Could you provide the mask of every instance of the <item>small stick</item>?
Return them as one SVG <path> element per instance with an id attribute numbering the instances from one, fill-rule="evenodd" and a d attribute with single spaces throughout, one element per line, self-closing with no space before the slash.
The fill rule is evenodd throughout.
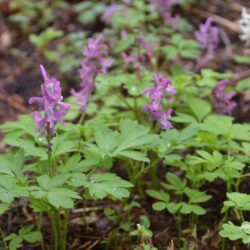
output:
<path id="1" fill-rule="evenodd" d="M 241 12 L 241 11 L 243 7 L 241 4 L 232 2 L 233 3 L 228 4 L 227 7 L 228 7 L 232 10 Z M 223 2 L 218 2 L 218 5 L 221 7 L 225 7 L 225 3 Z"/>
<path id="2" fill-rule="evenodd" d="M 233 86 L 237 84 L 238 82 L 247 78 L 250 77 L 250 70 L 249 70 L 247 71 L 246 71 L 241 74 L 236 75 L 236 77 L 235 77 L 231 80 L 230 81 L 230 85 Z"/>
<path id="3" fill-rule="evenodd" d="M 220 24 L 230 30 L 234 32 L 239 33 L 240 31 L 240 27 L 238 23 L 237 22 L 233 22 L 225 18 L 212 13 L 210 13 L 206 11 L 193 7 L 192 7 L 188 10 L 190 11 L 194 14 L 196 14 L 202 17 L 206 17 L 210 16 L 214 19 L 212 20 Z"/>
<path id="4" fill-rule="evenodd" d="M 219 29 L 221 38 L 224 43 L 226 47 L 226 53 L 228 57 L 232 57 L 233 53 L 232 45 L 230 40 L 227 34 L 223 28 L 221 28 Z"/>
<path id="5" fill-rule="evenodd" d="M 7 103 L 9 105 L 17 110 L 22 113 L 27 113 L 30 111 L 22 105 L 18 103 L 10 96 L 5 95 L 1 93 L 0 94 L 0 100 Z"/>

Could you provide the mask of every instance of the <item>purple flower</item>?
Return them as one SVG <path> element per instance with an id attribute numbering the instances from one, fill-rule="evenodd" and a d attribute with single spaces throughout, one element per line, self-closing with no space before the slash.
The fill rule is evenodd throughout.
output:
<path id="1" fill-rule="evenodd" d="M 81 81 L 80 86 L 81 84 L 81 91 L 77 92 L 73 90 L 71 92 L 77 99 L 77 104 L 79 104 L 81 108 L 80 109 L 81 113 L 86 111 L 87 103 L 88 99 L 95 87 L 95 78 L 99 73 L 106 74 L 108 67 L 110 67 L 112 63 L 112 59 L 107 59 L 108 53 L 108 46 L 102 43 L 103 35 L 101 34 L 95 39 L 90 38 L 87 45 L 83 49 L 83 53 L 85 57 L 81 64 L 81 68 L 79 69 L 79 73 Z"/>
<path id="2" fill-rule="evenodd" d="M 212 25 L 212 18 L 210 17 L 208 17 L 205 23 L 200 25 L 199 29 L 200 30 L 195 32 L 195 36 L 197 40 L 200 44 L 200 47 L 204 50 L 208 52 L 213 52 L 218 49 L 219 39 L 219 31 L 217 27 L 213 26 Z"/>
<path id="3" fill-rule="evenodd" d="M 172 16 L 171 13 L 171 7 L 179 2 L 178 0 L 151 0 L 151 2 L 154 6 L 155 9 L 164 20 L 166 23 L 170 24 L 170 25 L 172 28 L 176 28 L 177 23 L 179 20 L 180 19 L 179 16 Z"/>
<path id="4" fill-rule="evenodd" d="M 168 130 L 168 129 L 172 128 L 171 119 L 172 109 L 163 110 L 163 102 L 166 92 L 170 98 L 174 96 L 176 92 L 173 86 L 172 85 L 172 81 L 163 77 L 160 73 L 156 73 L 154 74 L 155 86 L 153 87 L 147 88 L 143 91 L 143 95 L 148 94 L 150 99 L 149 103 L 145 105 L 142 109 L 143 112 L 148 112 L 154 119 L 155 120 L 159 121 L 160 123 L 161 128 L 164 129 Z"/>
<path id="5" fill-rule="evenodd" d="M 172 85 L 172 81 L 163 77 L 160 73 L 155 73 L 154 76 L 155 84 L 157 88 L 162 90 L 168 93 L 170 97 L 174 96 L 176 93 L 176 92 L 173 86 Z"/>
<path id="6" fill-rule="evenodd" d="M 172 128 L 173 128 L 173 126 L 171 122 L 171 115 L 173 111 L 172 109 L 167 109 L 166 111 L 161 113 L 161 116 L 159 120 L 160 124 L 160 127 L 163 129 L 168 130 Z"/>
<path id="7" fill-rule="evenodd" d="M 80 91 L 77 92 L 74 90 L 71 91 L 72 95 L 74 95 L 76 97 L 77 101 L 76 101 L 79 106 L 80 104 L 80 112 L 83 113 L 86 111 L 87 107 L 87 103 L 92 92 L 94 87 L 95 86 L 91 84 L 87 84 L 87 85 L 83 87 Z"/>
<path id="8" fill-rule="evenodd" d="M 227 114 L 231 115 L 233 110 L 236 106 L 237 105 L 236 102 L 232 101 L 232 99 L 235 95 L 235 92 L 233 91 L 226 93 L 225 90 L 230 84 L 231 83 L 227 80 L 223 80 L 219 81 L 212 91 L 212 94 L 214 98 L 216 108 L 217 108 L 220 114 Z"/>
<path id="9" fill-rule="evenodd" d="M 61 88 L 60 83 L 57 79 L 48 77 L 44 67 L 40 65 L 41 72 L 44 80 L 44 82 L 41 86 L 41 91 L 42 97 L 33 97 L 29 99 L 29 104 L 37 103 L 39 108 L 38 107 L 38 111 L 34 111 L 32 114 L 34 120 L 37 125 L 37 131 L 43 132 L 41 133 L 46 134 L 48 125 L 49 126 L 51 134 L 54 134 L 54 126 L 59 122 L 63 123 L 63 116 L 69 111 L 70 105 L 62 102 Z"/>
<path id="10" fill-rule="evenodd" d="M 123 61 L 123 65 L 124 69 L 128 69 L 130 65 L 130 64 L 135 63 L 138 59 L 138 57 L 134 55 L 130 55 L 125 53 L 124 51 L 121 55 L 122 61 Z"/>
<path id="11" fill-rule="evenodd" d="M 157 46 L 153 45 L 152 45 L 146 42 L 143 38 L 140 38 L 137 40 L 140 46 L 141 45 L 146 51 L 146 55 L 145 53 L 140 55 L 131 55 L 124 52 L 121 55 L 121 56 L 123 63 L 123 67 L 124 69 L 128 69 L 130 65 L 131 64 L 132 64 L 134 69 L 138 69 L 139 64 L 137 63 L 142 63 L 151 62 L 151 60 L 153 56 L 155 47 Z"/>
<path id="12" fill-rule="evenodd" d="M 154 45 L 152 45 L 146 42 L 143 38 L 139 38 L 138 41 L 143 47 L 146 51 L 147 56 L 149 59 L 150 61 L 153 56 L 154 52 L 154 49 L 157 47 Z"/>

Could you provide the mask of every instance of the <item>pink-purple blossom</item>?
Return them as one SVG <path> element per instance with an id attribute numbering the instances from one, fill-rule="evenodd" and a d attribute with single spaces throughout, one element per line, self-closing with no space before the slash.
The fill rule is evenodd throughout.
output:
<path id="1" fill-rule="evenodd" d="M 138 66 L 139 64 L 137 63 L 144 63 L 148 62 L 150 63 L 154 55 L 154 49 L 157 47 L 154 45 L 152 45 L 147 42 L 142 38 L 138 38 L 140 39 L 137 39 L 138 45 L 145 49 L 145 52 L 138 55 L 131 55 L 127 53 L 123 52 L 121 55 L 121 56 L 123 63 L 123 67 L 124 69 L 128 69 L 131 64 L 132 64 L 135 70 Z"/>
<path id="2" fill-rule="evenodd" d="M 151 0 L 151 2 L 153 5 L 155 9 L 164 20 L 167 24 L 169 24 L 172 28 L 176 28 L 178 22 L 180 18 L 180 17 L 176 15 L 177 16 L 172 16 L 171 11 L 171 7 L 179 2 L 179 0 Z"/>
<path id="3" fill-rule="evenodd" d="M 233 91 L 226 93 L 226 89 L 230 84 L 231 83 L 227 80 L 220 80 L 213 89 L 212 92 L 212 94 L 214 98 L 214 102 L 217 109 L 220 114 L 226 114 L 231 115 L 232 113 L 232 112 L 236 106 L 237 105 L 236 102 L 232 101 L 232 99 L 235 95 L 235 92 Z"/>
<path id="4" fill-rule="evenodd" d="M 138 57 L 134 55 L 130 55 L 124 52 L 121 54 L 122 62 L 123 60 L 123 65 L 124 69 L 128 69 L 130 65 L 131 64 L 135 63 L 138 59 Z"/>
<path id="5" fill-rule="evenodd" d="M 150 100 L 149 103 L 144 106 L 143 105 L 142 111 L 144 112 L 148 112 L 154 119 L 155 120 L 159 121 L 160 125 L 161 128 L 167 130 L 172 128 L 171 118 L 172 110 L 173 109 L 170 109 L 164 110 L 164 98 L 167 93 L 169 97 L 173 97 L 176 93 L 176 92 L 172 84 L 172 81 L 164 77 L 159 73 L 155 73 L 154 76 L 155 86 L 153 87 L 146 88 L 143 93 L 143 95 L 147 94 L 148 95 Z"/>
<path id="6" fill-rule="evenodd" d="M 159 121 L 160 123 L 160 127 L 163 129 L 168 130 L 172 128 L 173 128 L 173 126 L 171 120 L 171 116 L 173 111 L 174 110 L 170 108 L 163 112 L 161 112 Z"/>
<path id="7" fill-rule="evenodd" d="M 199 43 L 201 48 L 202 49 L 208 52 L 213 52 L 218 49 L 219 39 L 219 32 L 218 28 L 212 25 L 212 18 L 210 17 L 208 17 L 205 23 L 200 25 L 199 27 L 199 31 L 196 31 L 195 33 L 195 37 Z"/>
<path id="8" fill-rule="evenodd" d="M 41 133 L 46 135 L 48 127 L 50 129 L 50 133 L 54 135 L 54 129 L 55 125 L 59 122 L 63 123 L 63 116 L 69 111 L 70 105 L 62 102 L 63 96 L 62 98 L 60 82 L 54 78 L 50 78 L 47 74 L 45 69 L 42 64 L 40 66 L 41 71 L 44 81 L 44 82 L 41 86 L 41 97 L 33 97 L 29 99 L 29 104 L 34 104 L 34 103 L 38 104 L 38 111 L 34 111 L 32 114 L 34 120 L 37 126 L 37 131 L 43 132 Z"/>
<path id="9" fill-rule="evenodd" d="M 151 60 L 153 56 L 154 52 L 154 49 L 157 47 L 154 45 L 152 45 L 145 41 L 143 38 L 139 38 L 138 41 L 141 46 L 146 50 L 146 54 L 149 60 Z"/>
<path id="10" fill-rule="evenodd" d="M 83 53 L 85 57 L 81 64 L 81 68 L 79 70 L 81 90 L 78 92 L 72 89 L 72 94 L 77 97 L 77 102 L 80 106 L 80 110 L 82 113 L 86 111 L 88 99 L 95 87 L 95 78 L 99 73 L 106 74 L 108 67 L 110 67 L 112 63 L 112 59 L 107 58 L 108 54 L 108 46 L 102 43 L 103 37 L 102 33 L 95 39 L 92 38 L 88 39 L 88 43 L 83 49 Z"/>

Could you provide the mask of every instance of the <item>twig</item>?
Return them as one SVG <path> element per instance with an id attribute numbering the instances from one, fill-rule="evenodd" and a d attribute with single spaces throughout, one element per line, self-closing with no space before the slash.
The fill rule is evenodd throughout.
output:
<path id="1" fill-rule="evenodd" d="M 241 12 L 243 6 L 241 4 L 232 2 L 226 6 L 228 7 L 232 10 Z M 225 8 L 225 2 L 221 1 L 217 1 L 219 2 L 215 4 L 217 4 L 221 7 Z"/>
<path id="2" fill-rule="evenodd" d="M 90 250 L 94 248 L 102 239 L 102 236 L 101 238 L 97 240 L 86 249 L 86 250 Z"/>
<path id="3" fill-rule="evenodd" d="M 13 97 L 0 93 L 0 100 L 7 103 L 9 105 L 17 110 L 22 113 L 27 113 L 30 111 L 22 105 L 16 102 Z"/>
<path id="4" fill-rule="evenodd" d="M 246 71 L 241 74 L 236 75 L 236 77 L 235 77 L 231 80 L 230 81 L 230 85 L 233 86 L 237 84 L 238 82 L 247 78 L 250 77 L 250 70 L 249 70 L 247 71 Z"/>
<path id="5" fill-rule="evenodd" d="M 86 209 L 82 208 L 72 209 L 72 212 L 73 214 L 78 213 L 83 213 L 85 209 L 86 212 L 93 211 L 97 211 L 102 210 L 105 208 L 102 206 L 98 206 L 100 207 L 87 207 Z"/>
<path id="6" fill-rule="evenodd" d="M 100 238 L 96 240 L 89 246 L 87 247 L 89 248 L 86 248 L 89 242 L 89 241 L 85 244 L 76 250 L 80 250 L 82 249 L 86 250 L 90 250 L 94 248 L 100 241 L 101 243 L 101 239 L 102 241 L 106 236 L 107 235 L 115 228 L 113 227 L 112 227 L 108 229 L 103 235 L 99 237 Z"/>
<path id="7" fill-rule="evenodd" d="M 193 7 L 192 6 L 189 10 L 191 13 L 196 14 L 202 17 L 206 17 L 210 16 L 212 17 L 214 22 L 216 22 L 230 30 L 234 32 L 240 33 L 240 27 L 238 23 L 237 22 L 233 22 L 225 18 L 212 13 L 210 13 L 206 11 Z"/>
<path id="8" fill-rule="evenodd" d="M 220 28 L 219 30 L 221 38 L 224 43 L 226 47 L 226 53 L 228 57 L 232 57 L 233 53 L 232 45 L 230 40 L 227 34 L 223 28 Z"/>

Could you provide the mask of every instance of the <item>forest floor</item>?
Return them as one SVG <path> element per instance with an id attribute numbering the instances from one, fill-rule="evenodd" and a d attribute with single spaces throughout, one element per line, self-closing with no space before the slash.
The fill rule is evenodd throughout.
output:
<path id="1" fill-rule="evenodd" d="M 21 114 L 31 113 L 31 109 L 27 103 L 28 99 L 38 93 L 42 79 L 37 65 L 44 60 L 37 53 L 29 41 L 14 24 L 10 22 L 8 18 L 9 14 L 4 5 L 0 5 L 0 11 L 4 12 L 1 17 L 0 34 L 0 124 L 11 120 L 15 120 Z M 250 75 L 249 68 L 249 64 L 241 65 L 234 62 L 233 55 L 238 54 L 250 56 L 250 49 L 244 47 L 242 42 L 239 39 L 239 30 L 238 21 L 240 17 L 241 10 L 241 6 L 250 7 L 250 2 L 245 0 L 227 4 L 222 0 L 203 1 L 199 1 L 199 3 L 183 14 L 192 13 L 193 23 L 198 25 L 208 16 L 212 16 L 215 23 L 219 24 L 223 47 L 211 63 L 211 67 L 220 72 L 232 72 L 235 78 L 240 78 L 241 76 Z M 104 200 L 95 204 L 86 204 L 92 206 L 92 210 L 87 215 L 87 219 L 88 229 L 84 228 L 81 216 L 82 212 L 81 208 L 73 210 L 72 217 L 70 223 L 70 241 L 74 242 L 69 249 L 84 249 L 88 250 L 95 249 L 99 249 L 100 242 L 106 239 L 108 233 L 107 228 L 110 228 L 110 222 L 103 214 L 103 209 L 108 201 Z M 157 213 L 152 210 L 150 198 L 137 197 L 143 208 L 133 209 L 134 213 L 150 215 L 154 237 L 154 241 L 159 249 L 164 249 L 173 250 L 168 244 L 175 237 L 174 232 L 171 227 L 176 227 L 173 218 L 169 218 L 167 225 L 165 223 L 167 219 L 167 215 L 163 213 Z M 13 203 L 13 208 L 5 217 L 8 230 L 15 228 L 21 223 L 33 220 L 33 215 L 26 209 L 27 205 L 24 201 Z M 203 226 L 199 230 L 203 230 L 204 242 L 206 237 L 211 239 L 209 250 L 217 250 L 216 241 L 220 240 L 208 234 L 214 234 L 219 232 L 206 232 L 206 226 L 213 223 L 214 213 L 218 213 L 219 209 L 216 200 L 213 200 L 213 204 L 207 204 L 210 214 L 203 217 Z M 250 92 L 245 92 L 235 98 L 239 106 L 234 115 L 238 122 L 250 121 Z M 218 181 L 217 186 L 205 187 L 211 193 L 216 193 L 217 199 L 223 199 L 219 193 L 225 193 L 225 187 Z M 209 249 L 204 247 L 203 242 L 194 242 L 198 246 L 198 250 Z M 184 226 L 183 236 L 190 234 L 187 224 L 186 230 Z M 4 150 L 4 146 L 1 140 L 1 133 L 0 135 L 0 152 Z M 68 95 L 70 87 L 65 84 L 64 91 Z M 86 244 L 76 248 L 81 240 L 85 240 Z M 31 249 L 39 249 L 33 245 Z M 159 176 L 161 176 L 161 167 L 159 170 Z M 25 216 L 16 216 L 22 214 Z M 127 248 L 124 246 L 123 250 Z"/>

